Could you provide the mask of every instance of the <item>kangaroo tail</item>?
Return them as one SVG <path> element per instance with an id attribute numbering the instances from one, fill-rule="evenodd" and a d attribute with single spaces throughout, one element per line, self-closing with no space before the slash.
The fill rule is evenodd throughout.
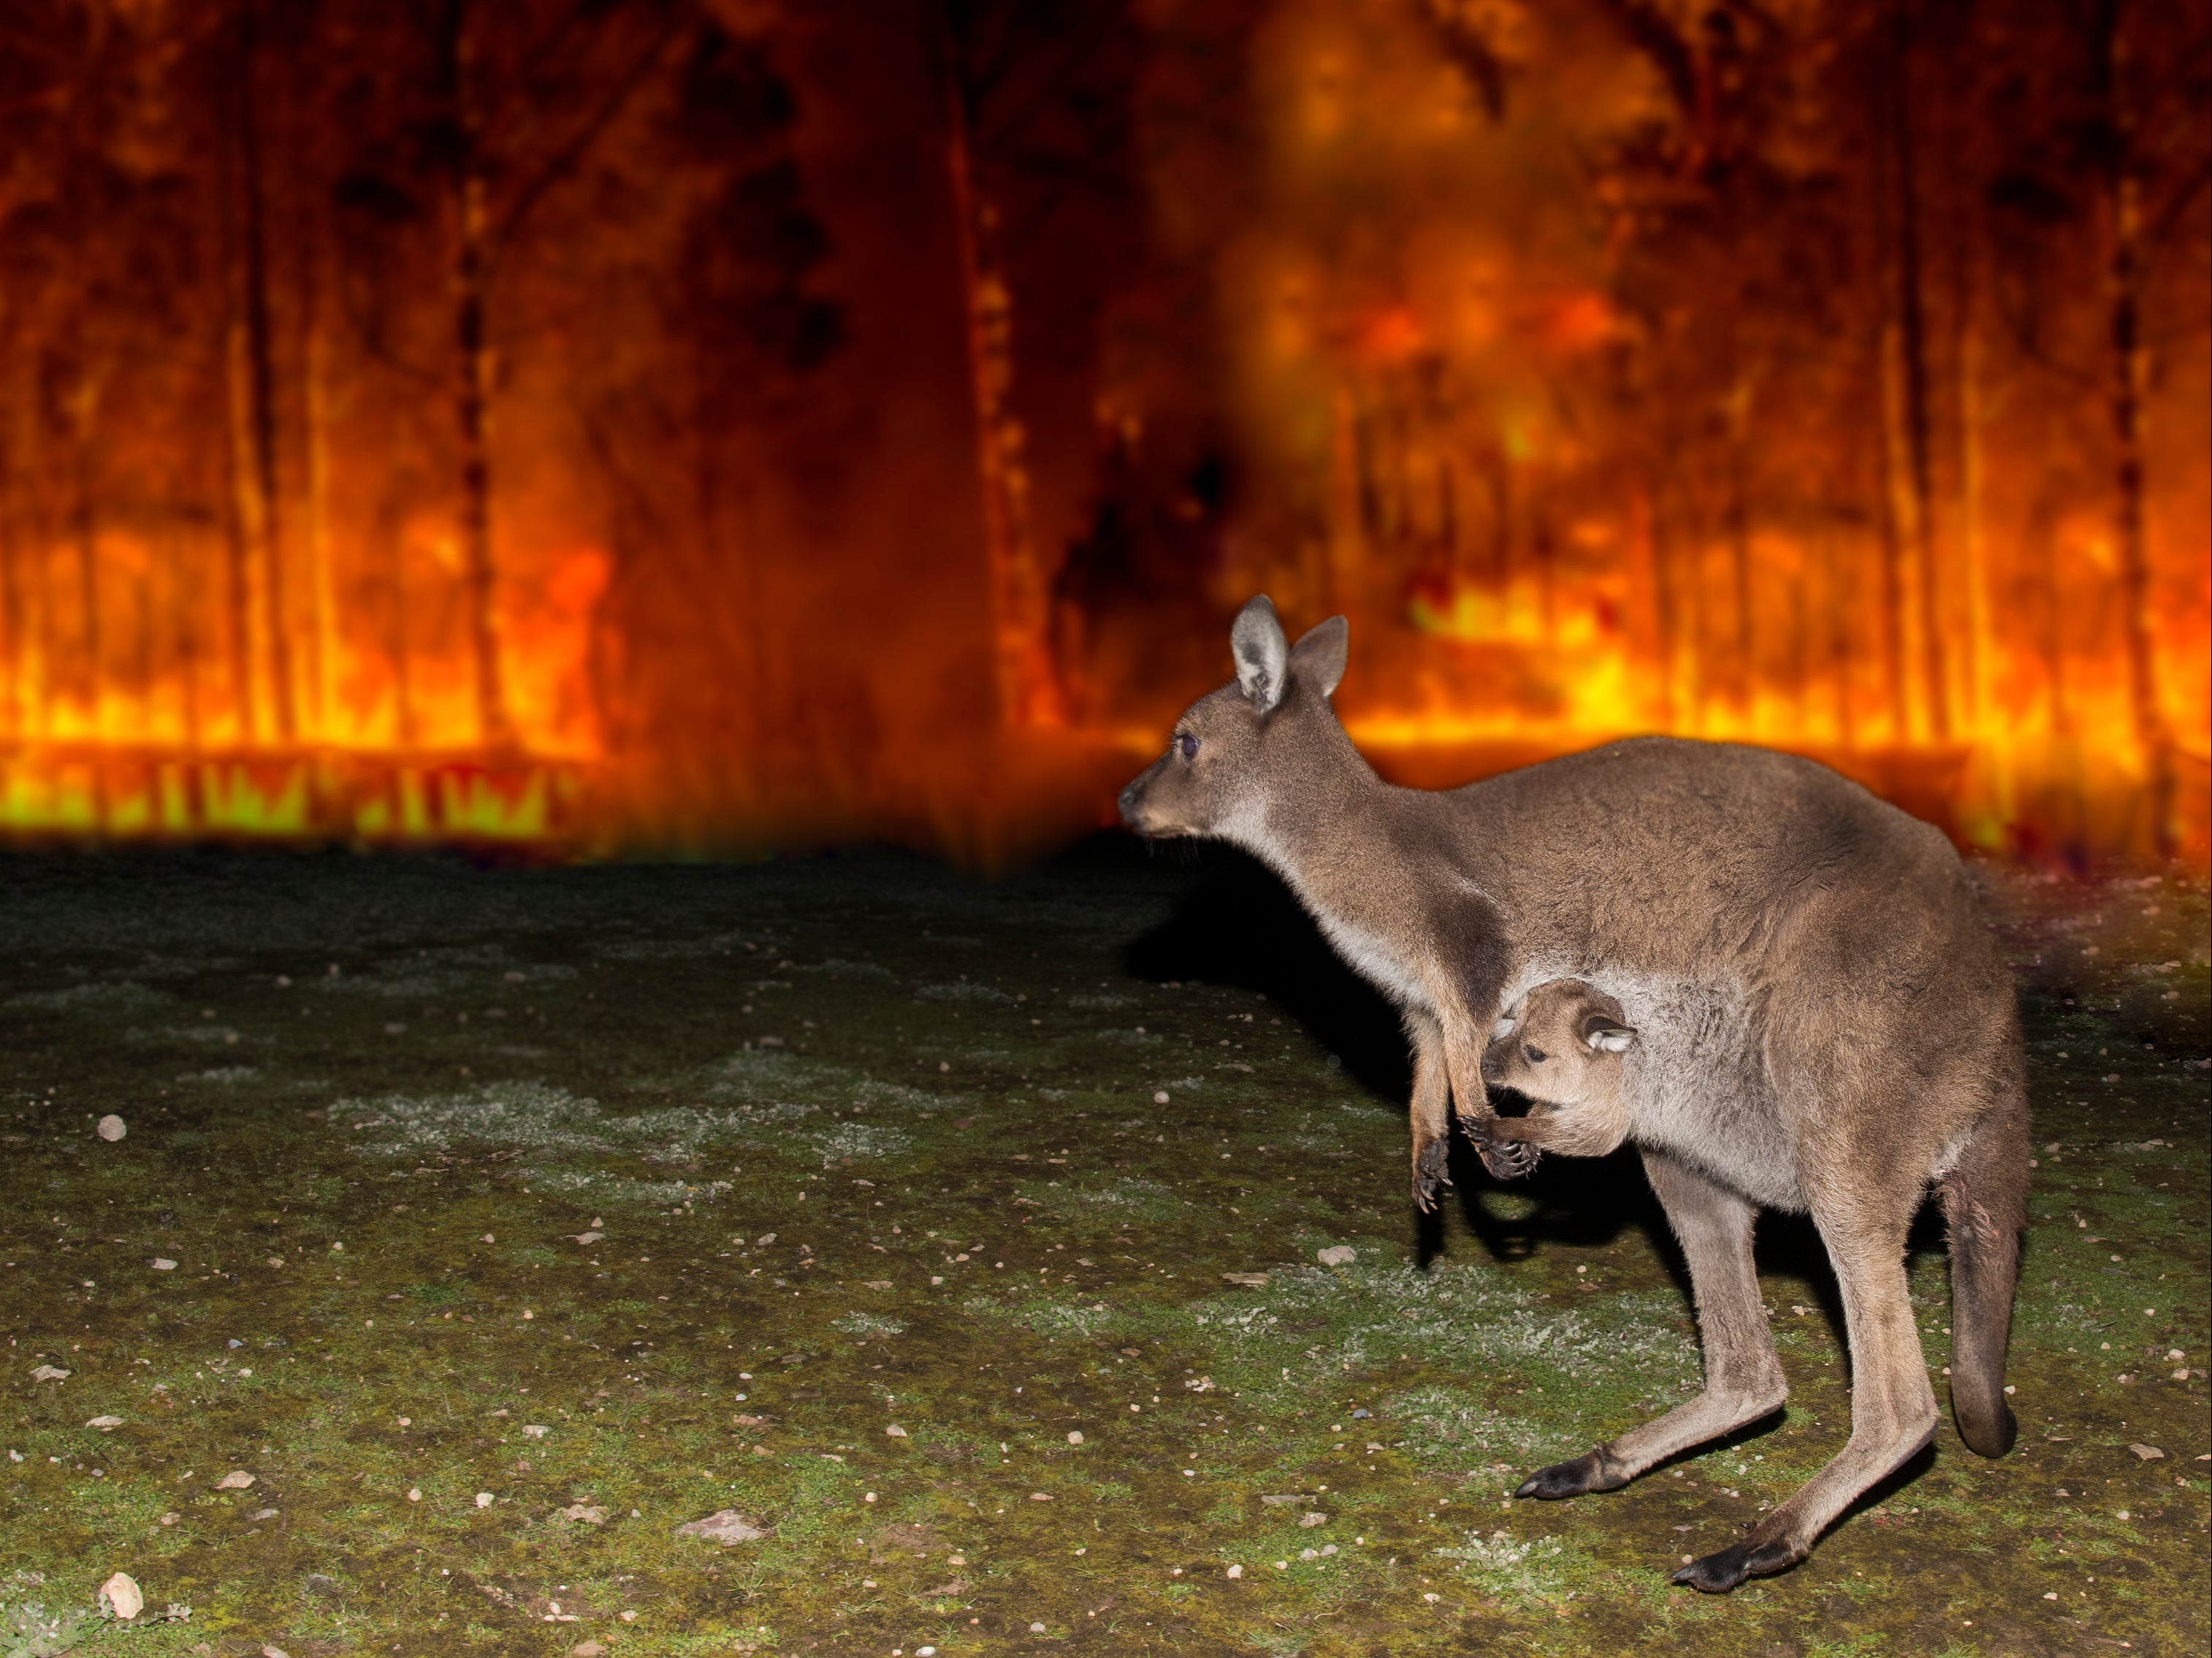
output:
<path id="1" fill-rule="evenodd" d="M 2018 1273 L 2020 1238 L 2029 1181 L 2029 1126 L 2025 1088 L 2013 1079 L 1974 1127 L 1957 1163 L 1940 1183 L 1949 1234 L 1954 1336 L 1950 1392 L 1958 1430 L 1968 1447 L 1984 1457 L 2002 1456 L 2014 1443 L 2017 1424 L 2003 1393 L 2004 1363 Z"/>

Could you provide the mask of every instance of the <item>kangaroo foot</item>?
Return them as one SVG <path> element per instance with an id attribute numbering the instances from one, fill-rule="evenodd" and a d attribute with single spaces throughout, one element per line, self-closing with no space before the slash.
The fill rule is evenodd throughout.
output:
<path id="1" fill-rule="evenodd" d="M 1756 1536 L 1696 1559 L 1672 1574 L 1670 1582 L 1687 1585 L 1706 1594 L 1729 1592 L 1749 1578 L 1776 1574 L 1789 1569 L 1805 1558 L 1808 1551 L 1784 1537 L 1762 1540 Z"/>
<path id="2" fill-rule="evenodd" d="M 1576 1459 L 1547 1467 L 1528 1478 L 1514 1492 L 1514 1497 L 1555 1500 L 1588 1493 L 1620 1489 L 1630 1482 L 1631 1475 L 1613 1470 L 1602 1447 Z"/>
<path id="3" fill-rule="evenodd" d="M 1413 1195 L 1415 1205 L 1424 1213 L 1434 1212 L 1443 1188 L 1453 1185 L 1449 1174 L 1449 1142 L 1439 1138 L 1430 1141 L 1416 1153 L 1413 1177 Z"/>
<path id="4" fill-rule="evenodd" d="M 1498 1138 L 1492 1131 L 1492 1125 L 1472 1118 L 1461 1119 L 1486 1169 L 1498 1180 L 1510 1180 L 1532 1173 L 1540 1157 L 1540 1150 L 1524 1141 Z"/>

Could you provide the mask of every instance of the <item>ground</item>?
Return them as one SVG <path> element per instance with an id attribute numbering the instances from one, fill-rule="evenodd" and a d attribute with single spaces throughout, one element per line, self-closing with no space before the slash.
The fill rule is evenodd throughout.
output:
<path id="1" fill-rule="evenodd" d="M 1761 1228 L 1762 1280 L 1794 1393 L 1782 1417 L 1613 1494 L 1544 1504 L 1505 1497 L 1524 1473 L 1655 1413 L 1695 1386 L 1696 1341 L 1677 1262 L 1633 1160 L 1547 1160 L 1532 1181 L 1498 1187 L 1463 1154 L 1448 1212 L 1425 1224 L 1408 1204 L 1402 1048 L 1386 1008 L 1337 967 L 1272 879 L 1233 856 L 1161 857 L 1101 842 L 1033 875 L 987 884 L 890 853 L 722 865 L 482 869 L 459 859 L 189 853 L 16 856 L 0 874 L 0 1654 L 1582 1654 L 1671 1647 L 1696 1655 L 2200 1653 L 2207 1649 L 2207 904 L 2195 882 L 1981 876 L 2021 981 L 2039 1160 L 2010 1366 L 2021 1445 L 1984 1462 L 1944 1424 L 1931 1451 L 1859 1505 L 1795 1571 L 1711 1600 L 1664 1582 L 1680 1559 L 1720 1546 L 1826 1460 L 1845 1434 L 1849 1405 L 1834 1289 L 1808 1227 L 1776 1217 Z M 1911 1275 L 1931 1368 L 1948 1361 L 1943 1242 L 1932 1214 L 1916 1236 Z M 100 1583 L 120 1570 L 149 1606 L 129 1631 L 94 1614 Z M 727 1509 L 766 1534 L 730 1544 L 678 1529 Z"/>

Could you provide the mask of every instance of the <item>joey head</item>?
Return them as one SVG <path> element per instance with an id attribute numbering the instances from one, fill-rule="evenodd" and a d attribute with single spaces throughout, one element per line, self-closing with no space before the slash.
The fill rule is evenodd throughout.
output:
<path id="1" fill-rule="evenodd" d="M 1602 1157 L 1618 1148 L 1629 1135 L 1632 1120 L 1625 1057 L 1637 1041 L 1618 1001 L 1578 980 L 1559 980 L 1538 987 L 1498 1023 L 1482 1061 L 1485 1083 L 1520 1093 L 1535 1107 L 1526 1118 L 1501 1118 L 1490 1130 L 1496 1139 L 1569 1156 Z"/>

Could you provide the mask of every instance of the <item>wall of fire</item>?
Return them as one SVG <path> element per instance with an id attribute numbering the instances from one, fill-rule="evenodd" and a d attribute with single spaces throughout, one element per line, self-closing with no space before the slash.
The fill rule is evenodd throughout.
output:
<path id="1" fill-rule="evenodd" d="M 1993 849 L 2204 854 L 2212 487 L 2206 18 L 2137 0 L 2034 9 L 1979 0 L 24 0 L 0 13 L 0 820 L 19 835 L 514 839 L 598 849 L 889 835 L 988 859 L 1094 823 L 1181 701 L 1225 676 L 1225 617 L 1261 588 L 1295 621 L 1353 617 L 1346 722 L 1387 772 L 1437 783 L 1639 730 L 1762 741 L 1817 754 Z"/>

